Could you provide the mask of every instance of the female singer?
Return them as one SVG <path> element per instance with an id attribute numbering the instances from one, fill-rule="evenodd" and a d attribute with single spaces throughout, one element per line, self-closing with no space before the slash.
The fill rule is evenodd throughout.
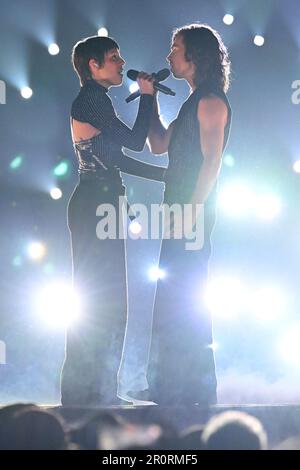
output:
<path id="1" fill-rule="evenodd" d="M 91 37 L 77 43 L 74 47 L 72 57 L 73 66 L 79 77 L 81 89 L 72 106 L 71 115 L 71 124 L 73 143 L 79 166 L 79 181 L 70 199 L 68 209 L 68 224 L 71 235 L 74 286 L 81 299 L 81 316 L 79 321 L 68 328 L 66 343 L 66 356 L 63 368 L 61 383 L 62 404 L 70 406 L 79 405 L 111 405 L 120 403 L 117 396 L 117 376 L 121 358 L 126 323 L 127 303 L 125 245 L 123 237 L 118 236 L 114 239 L 100 237 L 96 229 L 98 224 L 101 205 L 109 204 L 117 209 L 119 205 L 119 197 L 124 195 L 125 191 L 119 171 L 159 181 L 163 180 L 163 169 L 155 166 L 148 165 L 126 156 L 122 151 L 122 147 L 137 151 L 142 151 L 148 134 L 153 108 L 154 93 L 153 80 L 149 75 L 141 73 L 137 79 L 141 95 L 137 117 L 132 130 L 117 117 L 112 103 L 107 93 L 110 87 L 122 85 L 124 61 L 120 54 L 119 46 L 113 39 L 106 37 Z M 116 216 L 116 234 L 122 233 L 122 217 Z"/>

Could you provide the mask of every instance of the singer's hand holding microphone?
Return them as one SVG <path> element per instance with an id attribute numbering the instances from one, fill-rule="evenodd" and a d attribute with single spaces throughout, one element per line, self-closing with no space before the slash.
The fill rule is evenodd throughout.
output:
<path id="1" fill-rule="evenodd" d="M 155 92 L 154 85 L 153 87 L 154 81 L 154 77 L 144 72 L 139 72 L 136 78 L 136 82 L 138 83 L 139 87 L 139 93 L 142 94 L 149 94 L 153 95 Z"/>
<path id="2" fill-rule="evenodd" d="M 169 88 L 165 86 L 160 84 L 159 82 L 164 81 L 170 75 L 170 71 L 167 69 L 163 69 L 158 72 L 150 75 L 144 72 L 139 72 L 135 70 L 129 70 L 127 73 L 127 77 L 133 81 L 137 81 L 139 85 L 140 91 L 131 94 L 126 100 L 127 104 L 128 103 L 134 100 L 144 93 L 150 94 L 154 94 L 155 91 L 160 91 L 163 93 L 173 96 L 176 94 Z"/>

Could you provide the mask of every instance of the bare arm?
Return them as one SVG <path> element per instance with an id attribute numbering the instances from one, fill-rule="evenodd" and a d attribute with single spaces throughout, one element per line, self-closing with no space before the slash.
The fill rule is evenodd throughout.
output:
<path id="1" fill-rule="evenodd" d="M 220 170 L 223 150 L 224 138 L 224 132 L 228 117 L 228 110 L 226 105 L 222 99 L 215 96 L 203 99 L 199 102 L 197 114 L 200 131 L 200 145 L 204 159 L 201 166 L 193 194 L 189 202 L 193 206 L 192 219 L 188 222 L 192 230 L 199 212 L 196 211 L 196 205 L 200 205 L 204 203 L 209 195 L 214 186 Z M 165 228 L 165 238 L 172 237 L 174 228 L 173 223 Z"/>
<path id="2" fill-rule="evenodd" d="M 222 99 L 216 96 L 212 96 L 201 100 L 198 106 L 198 118 L 200 129 L 200 144 L 204 159 L 199 174 L 195 188 L 194 193 L 190 202 L 193 204 L 203 204 L 206 200 L 214 186 L 220 170 L 224 140 L 224 131 L 228 117 L 228 110 L 226 105 Z"/>
<path id="3" fill-rule="evenodd" d="M 151 119 L 150 129 L 148 133 L 148 139 L 147 143 L 151 152 L 156 155 L 160 155 L 166 153 L 168 149 L 173 127 L 173 123 L 166 129 L 163 125 L 160 120 L 159 113 L 159 106 L 157 96 L 155 98 L 153 110 L 152 121 Z"/>

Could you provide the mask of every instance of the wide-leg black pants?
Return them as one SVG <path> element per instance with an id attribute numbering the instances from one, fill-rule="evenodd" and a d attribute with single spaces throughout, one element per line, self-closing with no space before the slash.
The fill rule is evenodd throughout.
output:
<path id="1" fill-rule="evenodd" d="M 211 250 L 210 239 L 215 219 L 215 209 L 213 204 L 205 206 L 204 231 L 204 244 L 202 248 L 196 251 L 187 251 L 186 246 L 187 239 L 177 240 L 163 240 L 160 255 L 160 267 L 165 273 L 165 278 L 158 280 L 153 316 L 152 338 L 148 370 L 149 398 L 158 404 L 167 405 L 189 405 L 198 403 L 204 405 L 216 403 L 217 399 L 216 392 L 217 385 L 214 358 L 211 314 L 205 303 L 204 295 L 208 278 L 208 266 Z"/>
<path id="2" fill-rule="evenodd" d="M 66 355 L 61 378 L 61 396 L 63 405 L 88 405 L 115 404 L 117 397 L 117 376 L 121 358 L 126 324 L 127 304 L 125 241 L 118 236 L 119 228 L 119 196 L 124 195 L 124 188 L 121 183 L 121 179 L 110 180 L 104 179 L 100 180 L 96 179 L 81 180 L 71 197 L 68 208 L 68 223 L 71 236 L 74 286 L 81 299 L 80 316 L 79 320 L 69 327 L 66 336 Z M 97 223 L 102 219 L 96 215 L 97 207 L 102 204 L 112 204 L 116 210 L 116 239 L 98 239 L 96 232 Z"/>

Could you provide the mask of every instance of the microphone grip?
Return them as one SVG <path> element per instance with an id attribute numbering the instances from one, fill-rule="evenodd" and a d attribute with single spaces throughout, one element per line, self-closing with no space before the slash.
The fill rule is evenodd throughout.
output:
<path id="1" fill-rule="evenodd" d="M 140 91 L 137 91 L 133 93 L 127 98 L 125 99 L 126 103 L 131 103 L 129 102 L 133 101 L 139 97 L 140 97 Z"/>
<path id="2" fill-rule="evenodd" d="M 157 82 L 154 82 L 154 88 L 159 91 L 160 91 L 165 94 L 173 96 L 177 95 L 171 89 Z"/>
<path id="3" fill-rule="evenodd" d="M 155 81 L 153 85 L 156 90 L 160 91 L 165 94 L 169 95 L 174 96 L 177 94 L 174 92 L 169 88 Z M 131 94 L 128 98 L 125 99 L 126 103 L 130 103 L 142 95 L 141 94 L 140 91 L 135 91 L 137 92 Z"/>

